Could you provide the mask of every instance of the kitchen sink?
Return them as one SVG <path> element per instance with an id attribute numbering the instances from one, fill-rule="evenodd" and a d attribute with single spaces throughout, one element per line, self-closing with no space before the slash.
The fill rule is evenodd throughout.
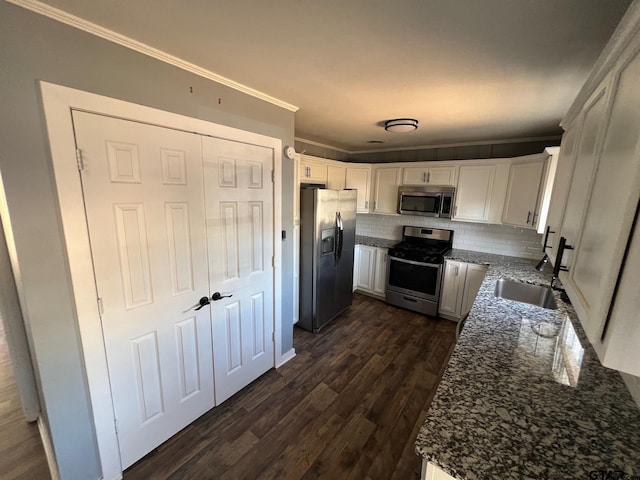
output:
<path id="1" fill-rule="evenodd" d="M 496 287 L 494 293 L 496 297 L 521 302 L 548 309 L 557 309 L 556 301 L 553 295 L 553 291 L 550 287 L 534 285 L 503 279 L 499 279 L 496 283 Z"/>

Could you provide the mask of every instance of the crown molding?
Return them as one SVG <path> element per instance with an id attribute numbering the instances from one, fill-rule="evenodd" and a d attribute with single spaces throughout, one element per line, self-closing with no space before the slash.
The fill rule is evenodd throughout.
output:
<path id="1" fill-rule="evenodd" d="M 181 59 L 168 53 L 110 30 L 84 19 L 36 0 L 7 0 L 8 2 L 36 13 L 117 44 L 138 52 L 199 76 L 213 81 L 243 93 L 293 112 L 298 111 L 298 107 L 220 75 L 194 64 Z"/>
<path id="2" fill-rule="evenodd" d="M 347 154 L 352 153 L 351 151 L 340 148 L 330 145 L 306 139 L 299 137 L 294 137 L 294 140 L 297 141 L 307 144 L 325 148 L 339 152 Z"/>

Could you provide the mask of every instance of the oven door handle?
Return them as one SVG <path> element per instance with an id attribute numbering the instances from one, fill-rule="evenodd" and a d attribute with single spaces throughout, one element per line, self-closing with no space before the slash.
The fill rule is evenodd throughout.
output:
<path id="1" fill-rule="evenodd" d="M 398 258 L 393 256 L 389 256 L 389 259 L 395 261 L 411 264 L 420 266 L 433 267 L 439 268 L 442 264 L 432 264 L 403 259 Z"/>

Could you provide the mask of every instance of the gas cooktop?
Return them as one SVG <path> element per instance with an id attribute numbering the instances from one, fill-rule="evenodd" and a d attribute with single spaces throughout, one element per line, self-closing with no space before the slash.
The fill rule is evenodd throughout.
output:
<path id="1" fill-rule="evenodd" d="M 453 230 L 447 230 L 408 226 L 403 226 L 403 240 L 389 249 L 389 256 L 402 259 L 423 263 L 429 263 L 434 264 L 443 263 L 443 255 L 447 253 L 452 247 Z"/>

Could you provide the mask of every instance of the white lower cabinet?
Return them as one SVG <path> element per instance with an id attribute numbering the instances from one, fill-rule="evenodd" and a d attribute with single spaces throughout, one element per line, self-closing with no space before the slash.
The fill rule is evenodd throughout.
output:
<path id="1" fill-rule="evenodd" d="M 486 265 L 470 264 L 458 261 L 446 260 L 445 265 L 440 297 L 439 314 L 442 317 L 458 321 L 464 318 L 469 312 L 475 300 L 488 268 Z"/>
<path id="2" fill-rule="evenodd" d="M 425 459 L 423 459 L 422 468 L 421 480 L 456 480 L 455 478 L 431 462 L 429 462 Z"/>
<path id="3" fill-rule="evenodd" d="M 377 248 L 375 266 L 373 288 L 374 293 L 383 296 L 385 295 L 386 285 L 387 259 L 387 254 L 388 250 L 383 248 Z"/>
<path id="4" fill-rule="evenodd" d="M 384 297 L 386 285 L 387 255 L 388 249 L 362 245 L 357 245 L 357 253 L 354 264 L 354 289 L 369 294 L 379 297 Z"/>

